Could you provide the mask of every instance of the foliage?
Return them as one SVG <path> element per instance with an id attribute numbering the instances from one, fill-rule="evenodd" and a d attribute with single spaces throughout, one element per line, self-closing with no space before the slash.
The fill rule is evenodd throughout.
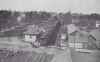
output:
<path id="1" fill-rule="evenodd" d="M 1 10 L 0 13 L 0 32 L 1 30 L 1 29 L 10 28 L 15 26 L 15 27 L 21 24 L 20 22 L 19 24 L 18 17 L 20 18 L 22 23 L 25 22 L 25 23 L 29 23 L 33 22 L 37 20 L 43 20 L 47 19 L 51 17 L 51 14 L 48 13 L 44 11 L 42 13 L 41 11 L 39 12 L 36 11 L 24 12 L 13 11 L 9 10 L 10 11 L 5 10 Z M 22 14 L 26 15 L 23 17 Z"/>

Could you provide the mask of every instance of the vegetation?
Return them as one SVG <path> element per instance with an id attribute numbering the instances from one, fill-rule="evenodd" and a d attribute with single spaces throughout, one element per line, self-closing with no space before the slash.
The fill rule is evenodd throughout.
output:
<path id="1" fill-rule="evenodd" d="M 91 19 L 100 20 L 100 15 L 95 13 L 88 15 L 83 15 L 81 14 L 79 18 L 81 19 L 85 19 L 83 18 L 87 19 Z"/>
<path id="2" fill-rule="evenodd" d="M 52 16 L 51 15 L 51 14 L 48 13 L 43 11 L 42 13 L 41 11 L 39 12 L 36 11 L 24 12 L 13 11 L 9 10 L 10 11 L 5 10 L 1 10 L 0 13 L 0 32 L 1 30 L 1 29 L 10 28 L 15 26 L 15 27 L 19 25 L 21 25 L 21 23 L 29 23 L 33 22 L 37 20 L 42 20 L 47 19 Z"/>

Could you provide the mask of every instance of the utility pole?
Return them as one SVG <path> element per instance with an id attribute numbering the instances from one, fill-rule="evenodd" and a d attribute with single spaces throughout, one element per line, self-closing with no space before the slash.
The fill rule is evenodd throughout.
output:
<path id="1" fill-rule="evenodd" d="M 6 51 L 5 48 L 6 50 L 5 43 L 5 42 L 3 33 L 2 31 L 3 42 L 4 48 L 4 54 Z"/>
<path id="2" fill-rule="evenodd" d="M 74 37 L 74 50 L 75 48 L 75 35 Z"/>
<path id="3" fill-rule="evenodd" d="M 20 53 L 21 51 L 21 40 L 20 42 Z"/>

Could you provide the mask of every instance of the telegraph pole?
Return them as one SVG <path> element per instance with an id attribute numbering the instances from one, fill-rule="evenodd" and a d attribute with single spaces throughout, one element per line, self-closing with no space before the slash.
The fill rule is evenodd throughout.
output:
<path id="1" fill-rule="evenodd" d="M 2 31 L 3 42 L 4 48 L 4 52 L 5 54 L 5 50 L 6 46 L 5 48 L 5 42 L 3 33 Z"/>
<path id="2" fill-rule="evenodd" d="M 74 50 L 75 48 L 75 35 L 74 37 Z"/>
<path id="3" fill-rule="evenodd" d="M 20 53 L 21 51 L 21 40 L 20 42 Z"/>

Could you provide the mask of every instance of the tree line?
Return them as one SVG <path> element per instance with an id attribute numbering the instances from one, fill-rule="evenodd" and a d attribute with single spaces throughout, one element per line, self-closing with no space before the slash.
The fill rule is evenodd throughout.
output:
<path id="1" fill-rule="evenodd" d="M 88 15 L 83 15 L 81 14 L 79 18 L 81 19 L 85 19 L 83 18 L 87 19 L 91 19 L 100 20 L 100 15 L 95 13 Z"/>
<path id="2" fill-rule="evenodd" d="M 51 16 L 51 14 L 44 11 L 37 12 L 37 11 L 21 12 L 17 11 L 13 11 L 9 10 L 10 11 L 6 10 L 0 10 L 0 32 L 1 30 L 1 29 L 10 28 L 14 26 L 16 27 L 16 26 L 20 25 L 20 24 L 18 20 L 22 20 L 20 22 L 24 23 L 22 22 L 26 23 L 30 23 L 33 22 L 37 20 L 41 20 L 50 18 Z M 23 17 L 23 15 L 24 15 L 24 16 Z"/>

